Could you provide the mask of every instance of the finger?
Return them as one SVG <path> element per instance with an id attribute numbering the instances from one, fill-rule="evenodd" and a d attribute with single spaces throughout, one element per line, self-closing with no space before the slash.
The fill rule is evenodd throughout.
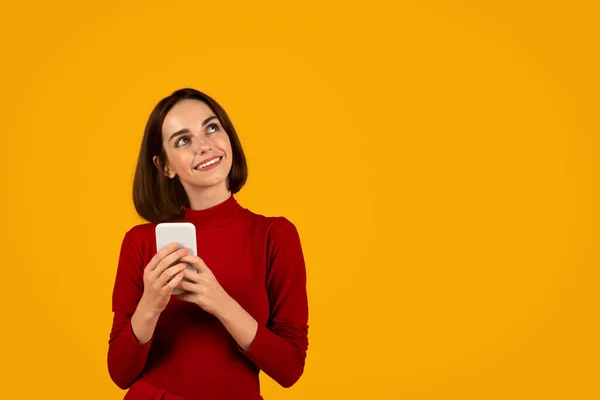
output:
<path id="1" fill-rule="evenodd" d="M 189 302 L 193 302 L 193 301 L 195 294 L 191 293 L 183 293 L 176 296 L 183 301 Z"/>
<path id="2" fill-rule="evenodd" d="M 200 275 L 198 272 L 190 270 L 189 268 L 186 268 L 183 272 L 185 278 L 193 282 L 197 282 L 196 283 L 200 281 Z"/>
<path id="3" fill-rule="evenodd" d="M 187 264 L 183 263 L 179 263 L 170 268 L 169 268 L 163 272 L 157 280 L 157 283 L 159 287 L 161 287 L 165 286 L 172 277 L 180 273 L 181 273 L 183 277 L 183 271 L 187 268 Z"/>
<path id="4" fill-rule="evenodd" d="M 182 280 L 183 278 L 183 274 L 182 272 L 178 272 L 171 281 L 167 283 L 166 287 L 169 293 L 171 293 L 178 285 Z"/>
<path id="5" fill-rule="evenodd" d="M 191 293 L 199 293 L 199 287 L 196 283 L 185 280 L 185 276 L 184 274 L 184 279 L 182 279 L 178 287 L 185 291 Z"/>
<path id="6" fill-rule="evenodd" d="M 179 244 L 175 242 L 172 243 L 164 247 L 154 255 L 155 256 L 151 259 L 146 268 L 150 271 L 153 271 L 158 265 L 161 260 L 169 254 L 176 250 L 179 246 Z"/>
<path id="7" fill-rule="evenodd" d="M 152 271 L 153 279 L 157 279 L 165 270 L 175 264 L 185 255 L 190 251 L 186 248 L 181 248 L 164 257 L 158 264 L 156 268 Z"/>
<path id="8" fill-rule="evenodd" d="M 208 267 L 201 258 L 192 254 L 189 254 L 181 258 L 182 263 L 183 262 L 188 262 L 198 270 L 198 272 L 211 273 L 210 269 Z"/>

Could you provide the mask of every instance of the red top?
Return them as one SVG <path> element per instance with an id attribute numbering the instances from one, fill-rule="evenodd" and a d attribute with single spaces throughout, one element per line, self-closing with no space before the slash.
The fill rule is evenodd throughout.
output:
<path id="1" fill-rule="evenodd" d="M 111 378 L 120 388 L 129 389 L 126 398 L 131 400 L 152 398 L 201 400 L 222 399 L 261 399 L 258 375 L 260 369 L 284 387 L 292 386 L 302 376 L 308 345 L 308 312 L 305 265 L 299 236 L 294 224 L 282 217 L 267 217 L 255 214 L 239 205 L 232 195 L 226 202 L 205 210 L 186 210 L 182 221 L 192 222 L 196 228 L 198 256 L 203 259 L 227 293 L 259 322 L 256 337 L 247 351 L 242 350 L 217 318 L 204 311 L 196 305 L 171 297 L 169 304 L 160 316 L 152 339 L 146 344 L 140 344 L 133 334 L 130 320 L 143 293 L 143 270 L 156 253 L 155 224 L 146 224 L 135 226 L 125 234 L 122 244 L 113 294 L 114 319 L 110 336 L 108 354 L 108 368 Z"/>

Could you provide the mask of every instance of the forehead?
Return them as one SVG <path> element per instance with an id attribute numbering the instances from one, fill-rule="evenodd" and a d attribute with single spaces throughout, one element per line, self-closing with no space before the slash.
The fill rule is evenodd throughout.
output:
<path id="1" fill-rule="evenodd" d="M 207 118 L 215 114 L 205 102 L 193 99 L 186 99 L 177 103 L 167 114 L 163 122 L 162 131 L 163 135 L 172 133 L 185 128 L 194 131 L 202 128 L 202 122 Z"/>

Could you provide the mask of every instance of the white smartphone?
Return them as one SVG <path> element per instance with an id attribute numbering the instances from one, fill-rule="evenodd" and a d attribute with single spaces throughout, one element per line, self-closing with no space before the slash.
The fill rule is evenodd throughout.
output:
<path id="1" fill-rule="evenodd" d="M 197 256 L 196 233 L 195 227 L 192 223 L 186 222 L 173 222 L 171 223 L 158 223 L 155 229 L 157 252 L 174 242 L 179 243 L 179 248 L 189 248 L 189 253 Z M 179 288 L 175 288 L 172 293 L 175 294 L 180 294 L 185 292 Z M 197 271 L 192 265 L 188 264 L 188 268 L 194 271 Z"/>

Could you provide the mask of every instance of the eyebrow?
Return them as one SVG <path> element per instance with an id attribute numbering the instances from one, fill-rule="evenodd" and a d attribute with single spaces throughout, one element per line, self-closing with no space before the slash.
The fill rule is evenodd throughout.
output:
<path id="1" fill-rule="evenodd" d="M 178 136 L 180 136 L 184 134 L 190 133 L 190 131 L 187 127 L 177 131 L 172 134 L 169 139 L 169 142 Z M 203 127 L 207 124 L 214 119 L 218 119 L 218 117 L 214 115 L 212 115 L 204 120 L 202 123 L 202 127 Z"/>

